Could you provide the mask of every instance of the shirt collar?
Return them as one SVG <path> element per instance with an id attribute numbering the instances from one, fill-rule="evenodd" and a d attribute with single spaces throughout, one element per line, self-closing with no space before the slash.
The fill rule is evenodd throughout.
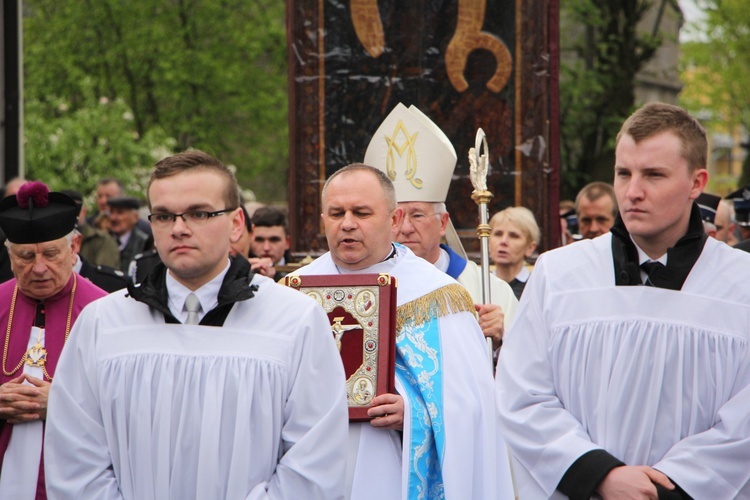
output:
<path id="1" fill-rule="evenodd" d="M 120 243 L 119 244 L 119 249 L 121 250 L 125 248 L 132 234 L 132 230 L 117 236 L 119 235 L 114 235 L 115 241 Z"/>
<path id="2" fill-rule="evenodd" d="M 214 308 L 218 303 L 217 297 L 225 276 L 229 268 L 229 260 L 227 260 L 225 267 L 217 276 L 194 291 L 192 291 L 179 282 L 172 276 L 170 272 L 166 272 L 166 283 L 169 300 L 168 303 L 169 308 L 174 317 L 184 323 L 187 317 L 187 313 L 184 309 L 185 300 L 190 293 L 194 293 L 199 299 L 201 306 L 201 317 Z"/>
<path id="3" fill-rule="evenodd" d="M 79 255 L 77 253 L 76 256 L 76 261 L 73 267 L 73 271 L 79 274 L 82 268 L 82 261 Z"/>
<path id="4" fill-rule="evenodd" d="M 526 265 L 523 265 L 518 273 L 515 277 L 516 280 L 523 283 L 527 282 L 530 276 L 530 272 Z"/>
<path id="5" fill-rule="evenodd" d="M 667 260 L 668 254 L 666 253 L 657 259 L 653 259 L 648 256 L 637 244 L 633 239 L 631 234 L 631 240 L 635 246 L 638 254 L 638 264 L 640 265 L 646 262 L 659 262 L 666 266 L 667 264 Z"/>

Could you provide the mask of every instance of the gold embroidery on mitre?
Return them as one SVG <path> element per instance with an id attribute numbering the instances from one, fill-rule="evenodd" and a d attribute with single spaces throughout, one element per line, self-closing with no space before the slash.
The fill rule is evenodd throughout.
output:
<path id="1" fill-rule="evenodd" d="M 417 167 L 417 157 L 415 149 L 415 143 L 419 132 L 415 132 L 411 137 L 402 121 L 399 120 L 391 137 L 386 136 L 385 139 L 388 146 L 388 150 L 386 162 L 388 176 L 394 182 L 396 178 L 396 174 L 394 150 L 400 158 L 404 157 L 406 151 L 406 178 L 416 189 L 422 189 L 423 183 L 421 179 L 415 178 Z M 403 135 L 403 140 L 400 145 L 397 142 L 400 131 Z"/>
<path id="2" fill-rule="evenodd" d="M 464 287 L 454 283 L 437 289 L 417 299 L 397 307 L 397 331 L 401 330 L 405 323 L 413 322 L 414 326 L 418 326 L 433 318 L 437 318 L 460 312 L 469 312 L 477 316 L 471 297 Z"/>

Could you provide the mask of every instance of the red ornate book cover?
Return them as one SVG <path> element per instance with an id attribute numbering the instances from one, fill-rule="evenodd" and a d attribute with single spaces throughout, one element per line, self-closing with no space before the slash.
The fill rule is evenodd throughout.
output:
<path id="1" fill-rule="evenodd" d="M 367 412 L 375 395 L 394 392 L 395 335 L 396 315 L 396 279 L 387 274 L 361 274 L 357 275 L 326 275 L 288 276 L 283 279 L 285 285 L 299 290 L 316 300 L 328 314 L 333 338 L 340 352 L 345 370 L 350 421 L 369 420 Z"/>

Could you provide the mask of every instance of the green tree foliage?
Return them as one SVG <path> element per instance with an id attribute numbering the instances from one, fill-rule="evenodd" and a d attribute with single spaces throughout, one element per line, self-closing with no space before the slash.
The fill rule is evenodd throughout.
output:
<path id="1" fill-rule="evenodd" d="M 44 127 L 47 120 L 63 120 L 54 129 L 77 128 L 81 151 L 64 152 L 85 160 L 88 149 L 104 140 L 121 146 L 120 150 L 102 148 L 97 154 L 107 158 L 110 170 L 105 174 L 123 177 L 123 173 L 141 165 L 131 154 L 136 149 L 140 151 L 170 147 L 177 151 L 193 148 L 204 150 L 237 167 L 237 175 L 243 187 L 252 189 L 262 198 L 272 200 L 284 199 L 288 158 L 286 59 L 284 3 L 276 0 L 225 0 L 220 2 L 208 0 L 142 0 L 136 3 L 113 0 L 88 0 L 80 2 L 61 2 L 57 0 L 27 0 L 24 4 L 24 88 L 27 104 L 26 114 L 28 138 L 43 136 L 45 131 L 31 131 L 32 126 Z M 123 138 L 105 137 L 111 123 L 96 126 L 97 119 L 115 111 L 104 111 L 99 104 L 103 99 L 127 116 L 133 144 L 129 152 Z M 42 172 L 43 162 L 32 166 Z M 123 133 L 123 127 L 115 127 L 116 133 Z M 60 105 L 68 108 L 61 114 Z"/>
<path id="2" fill-rule="evenodd" d="M 68 102 L 62 100 L 41 102 L 37 99 L 27 99 L 25 105 L 26 112 L 25 137 L 26 178 L 43 180 L 53 189 L 76 189 L 86 194 L 92 191 L 98 178 L 114 176 L 120 178 L 126 185 L 130 193 L 142 193 L 154 162 L 170 153 L 175 141 L 167 136 L 160 127 L 153 127 L 140 136 L 134 129 L 132 111 L 121 99 L 111 102 L 104 97 L 72 109 Z"/>
<path id="3" fill-rule="evenodd" d="M 729 133 L 739 125 L 750 131 L 750 11 L 746 0 L 705 0 L 700 3 L 706 15 L 699 28 L 700 36 L 689 42 L 682 44 L 682 66 L 683 79 L 688 83 L 680 98 L 681 105 L 701 118 L 709 129 Z M 750 153 L 745 158 L 742 177 L 736 185 L 729 186 L 730 189 L 750 183 Z"/>
<path id="4" fill-rule="evenodd" d="M 562 198 L 573 198 L 581 186 L 593 180 L 611 181 L 611 170 L 614 158 L 614 139 L 624 119 L 633 111 L 635 102 L 634 90 L 637 72 L 651 59 L 662 42 L 658 32 L 659 15 L 655 26 L 644 29 L 642 22 L 650 8 L 663 9 L 667 0 L 569 0 L 561 3 L 561 32 L 563 52 L 561 60 L 560 94 L 561 106 L 561 147 L 563 171 Z"/>

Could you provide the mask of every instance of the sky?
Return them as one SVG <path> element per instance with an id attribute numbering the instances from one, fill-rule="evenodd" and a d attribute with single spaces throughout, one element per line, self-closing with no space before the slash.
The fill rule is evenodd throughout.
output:
<path id="1" fill-rule="evenodd" d="M 695 0 L 677 0 L 683 12 L 685 19 L 685 25 L 681 31 L 680 36 L 680 41 L 688 41 L 698 38 L 697 34 L 687 26 L 690 24 L 700 21 L 702 17 L 702 10 L 697 5 Z"/>

